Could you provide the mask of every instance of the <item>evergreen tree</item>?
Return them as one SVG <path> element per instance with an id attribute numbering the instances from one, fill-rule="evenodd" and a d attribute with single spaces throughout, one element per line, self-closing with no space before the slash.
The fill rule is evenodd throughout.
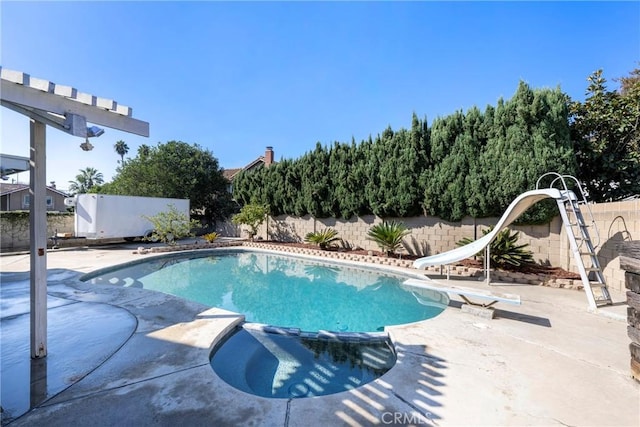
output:
<path id="1" fill-rule="evenodd" d="M 619 92 L 608 90 L 601 70 L 597 71 L 588 78 L 587 98 L 584 103 L 574 102 L 570 103 L 571 115 L 571 137 L 575 145 L 579 174 L 579 178 L 588 192 L 591 200 L 602 202 L 622 199 L 629 196 L 640 194 L 640 69 L 635 69 L 628 77 L 620 79 L 622 84 Z"/>
<path id="2" fill-rule="evenodd" d="M 435 165 L 429 182 L 425 191 L 425 208 L 429 214 L 439 216 L 445 219 L 455 221 L 462 219 L 467 213 L 467 206 L 465 196 L 465 182 L 468 175 L 471 163 L 478 153 L 473 136 L 470 132 L 465 133 L 464 123 L 465 118 L 462 112 L 456 112 L 454 115 L 447 117 L 438 133 L 432 133 L 437 142 L 436 152 L 437 156 L 443 156 L 441 161 Z"/>
<path id="3" fill-rule="evenodd" d="M 381 136 L 379 134 L 373 142 L 369 136 L 369 140 L 363 144 L 366 155 L 365 166 L 366 174 L 364 186 L 364 192 L 367 204 L 372 214 L 378 215 L 383 212 L 383 207 L 379 197 L 379 191 L 381 184 L 380 170 L 385 159 L 385 154 Z"/>
<path id="4" fill-rule="evenodd" d="M 480 217 L 500 215 L 517 195 L 534 187 L 539 176 L 550 171 L 571 174 L 575 169 L 568 130 L 566 96 L 557 89 L 534 90 L 521 82 L 514 97 L 507 101 L 499 99 L 496 106 L 487 106 L 484 113 L 474 106 L 466 114 L 461 111 L 435 120 L 431 128 L 414 114 L 410 130 L 402 129 L 395 131 L 389 127 L 375 138 L 371 137 L 357 144 L 352 140 L 351 145 L 335 141 L 329 150 L 318 143 L 314 150 L 269 172 L 256 172 L 238 177 L 235 182 L 237 198 L 243 202 L 268 203 L 273 211 L 300 216 L 310 214 L 318 218 L 331 216 L 349 218 L 355 215 L 373 214 L 383 217 L 414 216 L 420 211 L 449 220 L 457 220 L 467 215 Z M 528 221 L 544 221 L 557 213 L 543 206 L 528 213 Z"/>
<path id="5" fill-rule="evenodd" d="M 294 161 L 287 170 L 286 178 L 287 192 L 289 199 L 289 207 L 287 211 L 290 214 L 298 216 L 303 216 L 308 213 L 305 208 L 304 199 L 301 197 L 302 193 L 302 170 L 300 162 Z"/>
<path id="6" fill-rule="evenodd" d="M 466 113 L 463 125 L 463 141 L 460 142 L 465 155 L 468 169 L 466 174 L 464 174 L 464 195 L 466 215 L 474 217 L 481 217 L 486 210 L 486 189 L 482 187 L 482 179 L 483 169 L 480 163 L 480 157 L 486 148 L 488 131 L 487 121 L 491 121 L 492 110 L 489 109 L 484 115 L 475 105 Z"/>
<path id="7" fill-rule="evenodd" d="M 495 111 L 493 123 L 485 149 L 480 159 L 487 196 L 485 215 L 500 215 L 512 200 L 520 193 L 535 188 L 538 177 L 547 172 L 553 171 L 563 174 L 573 174 L 575 170 L 572 148 L 568 132 L 566 97 L 557 89 L 532 90 L 526 83 L 521 82 L 516 93 L 512 99 L 506 102 L 500 101 Z M 546 221 L 558 212 L 552 212 L 550 205 L 535 206 L 522 221 Z"/>
<path id="8" fill-rule="evenodd" d="M 350 172 L 353 166 L 352 161 L 352 155 L 348 145 L 335 142 L 329 153 L 329 172 L 333 186 L 333 197 L 331 211 L 333 216 L 347 219 L 357 214 L 357 208 L 353 204 L 353 189 L 350 185 Z"/>
<path id="9" fill-rule="evenodd" d="M 420 210 L 420 200 L 422 191 L 419 187 L 422 166 L 420 162 L 419 145 L 412 144 L 411 133 L 403 128 L 384 141 L 386 156 L 380 167 L 380 180 L 379 203 L 381 207 L 378 214 L 383 217 L 399 217 L 416 215 Z"/>
<path id="10" fill-rule="evenodd" d="M 329 156 L 327 150 L 318 142 L 314 151 L 306 154 L 301 159 L 301 183 L 302 195 L 306 212 L 317 218 L 323 218 L 331 215 L 331 193 L 330 182 L 328 174 L 329 170 L 328 164 L 329 160 Z"/>
<path id="11" fill-rule="evenodd" d="M 235 207 L 227 190 L 229 183 L 224 177 L 216 159 L 210 151 L 203 149 L 196 144 L 191 145 L 180 141 L 169 141 L 143 151 L 139 149 L 137 158 L 130 159 L 119 168 L 112 182 L 106 189 L 110 194 L 117 194 L 139 196 L 190 199 L 191 208 L 202 212 L 207 219 L 222 218 L 230 214 Z"/>

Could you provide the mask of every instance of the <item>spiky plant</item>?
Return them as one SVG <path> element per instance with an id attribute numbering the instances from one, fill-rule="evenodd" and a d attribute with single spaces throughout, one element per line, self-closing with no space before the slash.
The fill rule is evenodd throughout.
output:
<path id="1" fill-rule="evenodd" d="M 505 269 L 523 266 L 534 263 L 532 252 L 525 249 L 529 244 L 516 245 L 519 238 L 519 232 L 515 232 L 511 235 L 511 230 L 505 229 L 498 233 L 496 237 L 490 244 L 490 265 Z M 457 242 L 458 246 L 463 246 L 474 241 L 468 238 L 465 238 Z M 476 255 L 484 262 L 484 251 L 480 251 Z M 493 230 L 493 226 L 483 231 L 483 235 L 486 235 Z"/>
<path id="2" fill-rule="evenodd" d="M 402 239 L 410 233 L 410 232 L 403 223 L 395 221 L 383 221 L 382 223 L 372 226 L 367 235 L 367 239 L 374 241 L 388 257 L 393 254 L 402 246 Z"/>
<path id="3" fill-rule="evenodd" d="M 215 232 L 211 232 L 211 233 L 204 234 L 203 237 L 207 242 L 211 243 L 215 241 L 219 236 L 219 234 Z"/>
<path id="4" fill-rule="evenodd" d="M 323 230 L 315 232 L 311 232 L 306 235 L 304 241 L 310 243 L 315 244 L 319 246 L 319 248 L 324 250 L 331 246 L 335 242 L 339 240 L 337 231 L 328 227 Z"/>

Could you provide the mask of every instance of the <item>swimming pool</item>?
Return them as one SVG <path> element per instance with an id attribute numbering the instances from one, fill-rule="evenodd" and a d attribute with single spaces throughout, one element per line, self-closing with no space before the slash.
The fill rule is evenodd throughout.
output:
<path id="1" fill-rule="evenodd" d="M 402 283 L 407 277 L 376 269 L 329 263 L 271 253 L 233 249 L 189 252 L 157 257 L 94 272 L 84 276 L 82 280 L 97 284 L 110 284 L 148 289 L 163 292 L 205 304 L 244 314 L 246 321 L 295 328 L 305 331 L 371 332 L 382 331 L 386 326 L 410 323 L 434 317 L 441 313 L 448 304 L 448 296 L 439 292 L 406 287 Z"/>
<path id="2" fill-rule="evenodd" d="M 213 369 L 224 381 L 238 389 L 251 394 L 269 398 L 301 398 L 319 396 L 351 390 L 377 379 L 393 367 L 396 361 L 396 355 L 394 347 L 386 334 L 379 334 L 362 338 L 356 334 L 307 334 L 286 330 L 255 326 L 246 323 L 213 350 L 210 362 Z"/>

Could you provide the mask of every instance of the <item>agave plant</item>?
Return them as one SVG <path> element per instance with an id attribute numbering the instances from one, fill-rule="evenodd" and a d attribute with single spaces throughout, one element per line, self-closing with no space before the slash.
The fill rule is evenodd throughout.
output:
<path id="1" fill-rule="evenodd" d="M 338 236 L 338 232 L 335 230 L 330 228 L 326 228 L 323 230 L 315 232 L 311 232 L 306 235 L 304 240 L 306 242 L 318 245 L 320 248 L 324 250 L 331 246 L 334 242 L 340 240 Z"/>
<path id="2" fill-rule="evenodd" d="M 498 233 L 496 237 L 490 244 L 490 264 L 499 268 L 519 267 L 525 265 L 534 263 L 532 252 L 523 248 L 529 245 L 527 244 L 516 245 L 519 238 L 519 232 L 511 233 L 510 229 L 504 229 Z M 457 242 L 458 246 L 462 246 L 472 242 L 470 238 L 465 238 Z M 484 250 L 475 254 L 484 261 Z M 493 229 L 493 226 L 483 231 L 483 235 L 490 233 Z"/>
<path id="3" fill-rule="evenodd" d="M 367 235 L 367 239 L 374 241 L 388 257 L 393 254 L 401 247 L 403 238 L 410 233 L 404 224 L 396 221 L 383 221 L 382 223 L 372 226 Z"/>

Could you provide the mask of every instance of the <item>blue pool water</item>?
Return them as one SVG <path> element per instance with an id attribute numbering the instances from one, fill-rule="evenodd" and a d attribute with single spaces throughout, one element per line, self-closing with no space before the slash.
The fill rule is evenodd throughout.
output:
<path id="1" fill-rule="evenodd" d="M 410 323 L 434 317 L 443 311 L 448 302 L 447 296 L 439 292 L 406 287 L 401 283 L 408 278 L 377 270 L 326 263 L 268 253 L 233 250 L 196 252 L 165 256 L 93 273 L 82 278 L 93 283 L 107 283 L 155 290 L 213 306 L 244 314 L 247 322 L 251 322 L 297 328 L 303 331 L 375 332 L 382 331 L 385 326 Z"/>

